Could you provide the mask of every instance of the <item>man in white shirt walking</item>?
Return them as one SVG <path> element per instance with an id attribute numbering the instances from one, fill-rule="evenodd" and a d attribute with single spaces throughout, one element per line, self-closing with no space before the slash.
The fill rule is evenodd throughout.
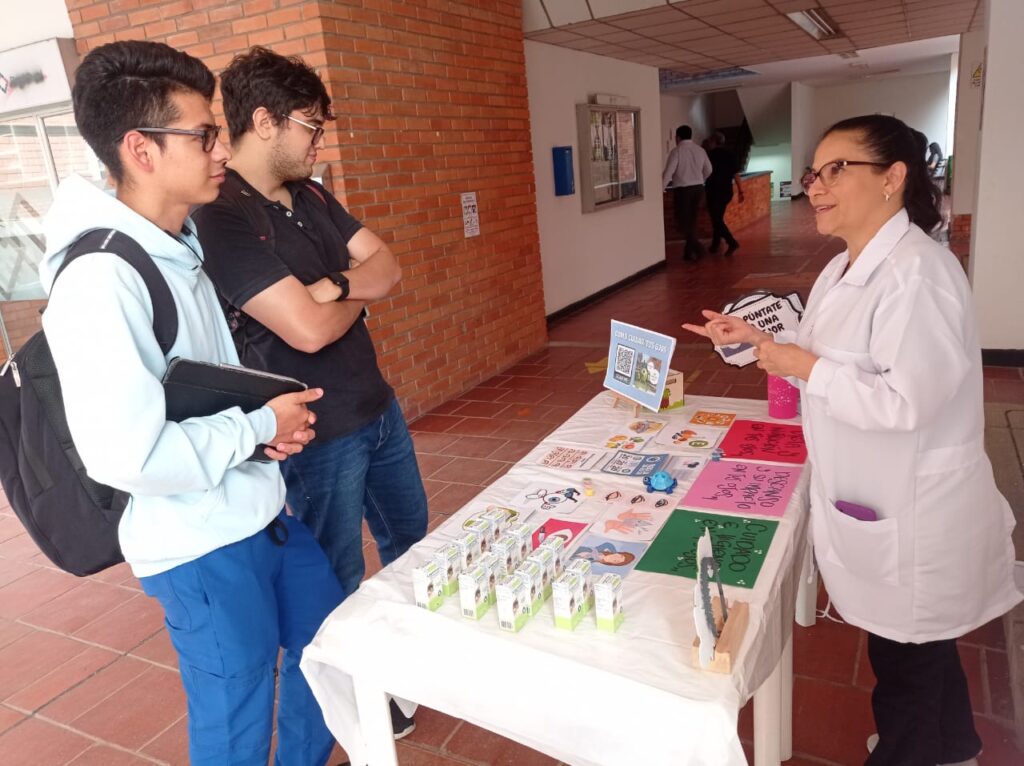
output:
<path id="1" fill-rule="evenodd" d="M 684 238 L 684 260 L 695 261 L 706 252 L 696 233 L 697 218 L 701 200 L 704 194 L 704 183 L 713 170 L 706 151 L 692 140 L 692 127 L 682 124 L 676 131 L 676 146 L 668 156 L 663 173 L 663 187 L 672 187 L 674 208 L 677 227 Z"/>

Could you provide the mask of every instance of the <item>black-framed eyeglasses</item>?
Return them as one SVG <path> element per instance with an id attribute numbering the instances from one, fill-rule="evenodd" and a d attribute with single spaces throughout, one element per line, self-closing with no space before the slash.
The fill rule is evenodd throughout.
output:
<path id="1" fill-rule="evenodd" d="M 316 145 L 324 134 L 325 128 L 322 126 L 315 125 L 286 114 L 287 115 L 281 115 L 288 120 L 295 122 L 312 131 L 311 140 L 311 145 Z"/>
<path id="2" fill-rule="evenodd" d="M 194 129 L 165 128 L 151 127 L 140 127 L 132 129 L 138 132 L 155 134 L 186 135 L 200 137 L 202 138 L 202 148 L 204 152 L 208 153 L 212 151 L 217 143 L 221 127 L 214 125 L 209 125 L 202 128 Z"/>
<path id="3" fill-rule="evenodd" d="M 824 164 L 817 171 L 810 167 L 806 168 L 800 182 L 805 193 L 809 193 L 810 188 L 816 180 L 820 179 L 823 185 L 828 188 L 835 186 L 847 166 L 863 166 L 888 167 L 888 163 L 869 161 L 843 160 L 835 160 Z"/>

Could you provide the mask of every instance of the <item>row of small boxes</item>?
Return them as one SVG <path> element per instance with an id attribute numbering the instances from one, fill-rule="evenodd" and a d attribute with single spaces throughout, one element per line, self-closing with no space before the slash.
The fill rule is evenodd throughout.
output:
<path id="1" fill-rule="evenodd" d="M 464 525 L 465 532 L 454 541 L 439 548 L 430 562 L 413 571 L 415 601 L 419 606 L 432 610 L 439 609 L 445 597 L 460 592 L 460 611 L 468 618 L 479 619 L 497 602 L 499 627 L 516 633 L 555 591 L 556 626 L 573 630 L 593 604 L 596 595 L 598 628 L 614 632 L 622 622 L 621 577 L 608 574 L 599 579 L 591 593 L 590 561 L 575 560 L 563 571 L 566 552 L 564 540 L 559 537 L 549 538 L 531 553 L 532 528 L 524 523 L 505 525 L 508 521 L 507 510 L 495 508 Z"/>

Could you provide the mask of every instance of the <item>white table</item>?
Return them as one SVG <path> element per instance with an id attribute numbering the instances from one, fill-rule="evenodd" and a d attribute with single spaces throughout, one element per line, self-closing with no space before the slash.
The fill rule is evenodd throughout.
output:
<path id="1" fill-rule="evenodd" d="M 432 613 L 413 605 L 411 570 L 426 561 L 437 547 L 459 535 L 462 520 L 491 503 L 504 503 L 535 479 L 579 484 L 584 473 L 543 469 L 527 462 L 552 445 L 594 445 L 631 414 L 611 406 L 612 396 L 603 392 L 544 441 L 537 449 L 395 563 L 368 580 L 329 617 L 305 653 L 301 664 L 330 728 L 356 765 L 391 766 L 397 763 L 385 693 L 420 703 L 493 731 L 576 766 L 609 766 L 622 764 L 731 766 L 746 763 L 736 728 L 739 708 L 753 695 L 756 766 L 774 765 L 791 757 L 792 663 L 792 620 L 799 601 L 804 623 L 814 615 L 807 537 L 807 470 L 803 475 L 776 532 L 754 589 L 726 587 L 726 597 L 750 603 L 750 622 L 732 675 L 719 675 L 691 667 L 693 580 L 633 570 L 624 581 L 625 622 L 614 636 L 598 632 L 591 615 L 572 633 L 555 629 L 550 603 L 517 634 L 499 631 L 494 607 L 479 623 L 460 617 L 457 596 Z M 686 414 L 696 408 L 735 412 L 741 417 L 769 420 L 765 401 L 687 396 Z M 640 479 L 620 479 L 593 471 L 598 496 L 623 482 L 642 490 Z M 656 419 L 680 419 L 680 414 L 662 413 Z M 671 451 L 655 443 L 645 452 Z M 689 486 L 681 485 L 675 495 L 680 498 Z"/>

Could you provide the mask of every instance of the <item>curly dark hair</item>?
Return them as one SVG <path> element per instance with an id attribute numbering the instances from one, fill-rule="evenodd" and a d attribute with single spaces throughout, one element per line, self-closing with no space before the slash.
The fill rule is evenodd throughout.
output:
<path id="1" fill-rule="evenodd" d="M 315 114 L 325 121 L 335 119 L 331 109 L 331 101 L 323 82 L 315 71 L 298 57 L 285 57 L 259 45 L 245 53 L 236 55 L 221 75 L 221 88 L 227 125 L 232 143 L 236 143 L 244 134 L 253 128 L 252 114 L 261 106 L 269 111 L 275 124 L 280 124 L 284 117 L 297 109 L 311 115 Z"/>
<path id="2" fill-rule="evenodd" d="M 834 124 L 824 133 L 823 137 L 838 132 L 848 132 L 858 134 L 864 147 L 873 160 L 889 166 L 897 162 L 902 162 L 908 167 L 902 201 L 911 221 L 926 232 L 930 232 L 942 221 L 941 208 L 941 194 L 931 179 L 924 156 L 927 149 L 927 140 L 923 134 L 910 128 L 902 121 L 892 116 L 873 114 L 846 119 Z"/>
<path id="3" fill-rule="evenodd" d="M 197 92 L 210 102 L 214 94 L 215 77 L 200 60 L 164 44 L 137 40 L 115 42 L 99 46 L 86 55 L 77 70 L 72 95 L 76 123 L 83 138 L 106 167 L 116 183 L 123 181 L 124 169 L 119 153 L 119 146 L 125 134 L 138 127 L 165 127 L 181 116 L 172 99 L 174 93 Z M 162 148 L 164 136 L 155 134 L 151 138 Z"/>

